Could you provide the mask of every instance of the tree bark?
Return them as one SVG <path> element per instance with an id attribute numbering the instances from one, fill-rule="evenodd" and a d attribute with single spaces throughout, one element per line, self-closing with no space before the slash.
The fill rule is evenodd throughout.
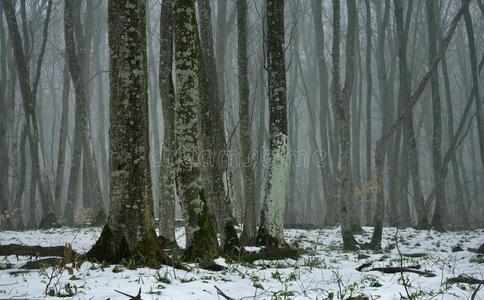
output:
<path id="1" fill-rule="evenodd" d="M 55 194 L 54 192 L 56 213 L 59 218 L 62 218 L 63 214 L 63 210 L 62 209 L 63 205 L 64 183 L 65 166 L 66 152 L 67 136 L 68 126 L 69 98 L 70 90 L 70 81 L 67 58 L 66 56 L 63 74 L 62 109 L 62 114 L 61 119 L 59 140 L 58 147 L 58 154 L 56 174 L 55 187 Z"/>
<path id="2" fill-rule="evenodd" d="M 442 117 L 440 95 L 440 89 L 438 71 L 438 69 L 430 80 L 431 89 L 432 109 L 432 164 L 435 183 L 436 181 L 436 198 L 435 207 L 432 224 L 436 229 L 442 229 L 446 227 L 442 219 L 446 217 L 446 196 L 443 176 L 440 168 L 442 160 Z M 428 54 L 428 64 L 431 65 L 433 60 L 437 53 L 436 24 L 436 15 L 438 12 L 435 1 L 427 0 L 426 5 L 429 43 Z"/>
<path id="3" fill-rule="evenodd" d="M 286 245 L 284 238 L 284 215 L 286 196 L 286 189 L 288 180 L 290 163 L 289 154 L 287 123 L 286 73 L 284 46 L 284 2 L 275 0 L 266 0 L 267 33 L 271 33 L 266 36 L 267 50 L 267 64 L 268 84 L 269 110 L 270 152 L 270 162 L 266 187 L 266 192 L 260 218 L 260 224 L 256 241 L 257 244 L 269 248 L 278 248 Z"/>
<path id="4" fill-rule="evenodd" d="M 357 13 L 355 0 L 347 0 L 347 8 L 348 24 L 346 40 L 346 55 L 345 78 L 344 86 L 336 103 L 340 134 L 340 145 L 341 149 L 340 156 L 340 172 L 339 176 L 340 186 L 340 195 L 339 204 L 341 228 L 344 249 L 355 249 L 356 242 L 353 236 L 353 231 L 351 219 L 355 217 L 351 208 L 354 199 L 353 194 L 353 180 L 351 156 L 351 130 L 350 107 L 351 93 L 353 88 L 354 74 L 354 65 L 355 61 L 354 56 L 356 32 L 356 21 Z M 334 30 L 333 53 L 333 81 L 339 82 L 339 46 L 340 24 L 340 6 L 339 1 L 334 0 L 333 3 L 333 22 Z M 339 84 L 335 84 L 334 88 L 338 88 Z"/>
<path id="5" fill-rule="evenodd" d="M 166 0 L 162 2 L 160 17 L 160 54 L 159 77 L 159 90 L 162 103 L 164 132 L 164 136 L 160 169 L 160 221 L 159 236 L 171 243 L 176 243 L 175 234 L 175 173 L 174 169 L 175 133 L 175 113 L 174 108 L 175 102 L 175 98 L 172 75 L 173 61 L 173 29 L 172 0 Z"/>
<path id="6" fill-rule="evenodd" d="M 241 237 L 241 242 L 246 245 L 251 245 L 255 243 L 257 232 L 257 226 L 255 216 L 257 213 L 256 209 L 255 188 L 255 177 L 253 163 L 253 158 L 251 155 L 251 144 L 250 103 L 249 99 L 250 93 L 250 87 L 248 75 L 248 55 L 247 51 L 248 46 L 247 42 L 248 38 L 248 26 L 247 22 L 248 16 L 248 5 L 247 0 L 237 0 L 237 17 L 238 39 L 238 55 L 237 59 L 238 65 L 239 106 L 240 132 L 240 139 L 242 170 L 242 174 L 244 185 L 245 208 L 244 213 L 244 225 Z"/>
<path id="7" fill-rule="evenodd" d="M 200 20 L 201 58 L 200 78 L 203 82 L 200 86 L 201 96 L 201 112 L 202 138 L 203 150 L 207 153 L 203 157 L 207 158 L 203 163 L 208 176 L 206 177 L 208 202 L 214 212 L 224 251 L 237 253 L 236 248 L 240 247 L 235 227 L 235 221 L 231 210 L 232 206 L 231 199 L 226 192 L 224 188 L 224 179 L 226 179 L 227 156 L 224 132 L 220 132 L 223 127 L 223 115 L 219 107 L 220 99 L 217 83 L 217 73 L 213 43 L 211 16 L 211 10 L 209 0 L 198 0 L 198 4 Z"/>
<path id="8" fill-rule="evenodd" d="M 87 255 L 90 258 L 111 263 L 119 263 L 122 259 L 133 258 L 146 265 L 156 267 L 161 263 L 170 263 L 169 259 L 163 251 L 153 228 L 151 206 L 152 196 L 149 157 L 149 125 L 148 110 L 146 34 L 146 7 L 144 1 L 130 0 L 125 1 L 109 0 L 108 5 L 108 24 L 110 59 L 110 160 L 111 205 L 110 214 L 99 239 Z"/>
<path id="9" fill-rule="evenodd" d="M 219 252 L 219 247 L 212 218 L 209 212 L 205 191 L 201 184 L 200 171 L 198 157 L 199 124 L 200 86 L 200 42 L 198 38 L 198 29 L 195 11 L 195 0 L 179 0 L 174 3 L 174 28 L 176 77 L 175 126 L 176 156 L 175 166 L 178 192 L 183 208 L 186 225 L 186 247 L 184 255 L 187 260 L 212 261 L 213 257 L 218 256 Z"/>

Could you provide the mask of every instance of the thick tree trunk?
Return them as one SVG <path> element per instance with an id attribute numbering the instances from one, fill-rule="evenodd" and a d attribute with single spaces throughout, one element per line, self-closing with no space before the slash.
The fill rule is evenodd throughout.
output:
<path id="1" fill-rule="evenodd" d="M 109 0 L 108 5 L 108 25 L 110 56 L 110 149 L 111 205 L 110 214 L 99 239 L 86 256 L 111 263 L 118 263 L 124 258 L 135 258 L 147 266 L 159 267 L 160 262 L 169 262 L 162 249 L 152 224 L 152 214 L 150 204 L 152 200 L 151 183 L 149 168 L 149 136 L 147 76 L 146 31 L 146 9 L 144 1 L 130 0 L 125 1 Z"/>
<path id="2" fill-rule="evenodd" d="M 202 83 L 200 86 L 201 95 L 201 109 L 202 141 L 203 149 L 208 155 L 203 156 L 208 159 L 203 163 L 208 176 L 206 177 L 208 202 L 216 219 L 224 251 L 229 252 L 236 252 L 235 247 L 239 248 L 239 244 L 238 237 L 235 230 L 235 221 L 231 211 L 232 204 L 230 202 L 232 199 L 227 194 L 224 188 L 224 178 L 226 178 L 227 156 L 224 132 L 220 132 L 220 128 L 223 128 L 223 111 L 221 112 L 219 107 L 220 99 L 217 83 L 217 73 L 213 43 L 211 16 L 211 10 L 209 0 L 198 0 L 198 4 L 200 20 L 201 58 L 200 78 Z"/>
<path id="3" fill-rule="evenodd" d="M 237 7 L 238 48 L 238 74 L 239 96 L 240 141 L 242 172 L 244 191 L 245 202 L 244 219 L 244 225 L 241 240 L 245 245 L 250 245 L 255 243 L 257 228 L 256 219 L 250 215 L 255 216 L 257 213 L 256 209 L 255 186 L 255 177 L 253 163 L 253 158 L 251 155 L 251 128 L 250 103 L 249 99 L 250 93 L 250 86 L 248 76 L 248 55 L 247 51 L 248 45 L 248 26 L 247 22 L 248 16 L 248 5 L 247 0 L 237 0 Z"/>
<path id="4" fill-rule="evenodd" d="M 176 81 L 175 120 L 176 160 L 175 164 L 178 192 L 183 206 L 186 225 L 186 241 L 185 258 L 191 260 L 210 261 L 219 254 L 219 247 L 212 218 L 209 211 L 205 192 L 201 184 L 200 171 L 198 157 L 199 124 L 200 86 L 200 62 L 199 58 L 200 44 L 198 37 L 198 29 L 195 11 L 195 0 L 179 0 L 174 3 L 174 26 L 175 48 Z"/>
<path id="5" fill-rule="evenodd" d="M 270 161 L 267 181 L 266 186 L 266 192 L 260 218 L 260 224 L 256 241 L 257 244 L 269 248 L 277 248 L 285 245 L 284 234 L 284 215 L 286 196 L 286 191 L 289 174 L 289 150 L 287 124 L 286 72 L 284 46 L 284 2 L 273 0 L 267 0 L 266 5 L 267 31 L 271 33 L 267 37 L 267 61 L 269 109 L 270 153 Z"/>

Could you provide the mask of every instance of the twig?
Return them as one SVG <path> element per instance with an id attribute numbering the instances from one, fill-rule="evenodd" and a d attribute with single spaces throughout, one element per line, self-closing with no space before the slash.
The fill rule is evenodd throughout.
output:
<path id="1" fill-rule="evenodd" d="M 217 291 L 217 294 L 223 297 L 228 300 L 235 300 L 235 299 L 227 295 L 221 290 L 216 286 L 214 286 Z"/>
<path id="2" fill-rule="evenodd" d="M 120 291 L 116 290 L 113 290 L 116 292 L 123 295 L 128 297 L 132 300 L 142 300 L 141 297 L 141 288 L 139 288 L 139 291 L 137 295 L 135 296 L 130 295 Z"/>

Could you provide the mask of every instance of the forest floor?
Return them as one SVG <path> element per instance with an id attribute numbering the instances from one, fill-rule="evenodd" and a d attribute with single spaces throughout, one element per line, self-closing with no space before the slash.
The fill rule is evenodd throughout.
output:
<path id="1" fill-rule="evenodd" d="M 78 269 L 64 268 L 58 269 L 48 268 L 40 270 L 22 270 L 17 268 L 33 258 L 12 256 L 0 257 L 0 265 L 13 264 L 13 269 L 0 270 L 0 299 L 45 299 L 47 290 L 76 299 L 129 299 L 114 290 L 137 296 L 140 287 L 142 299 L 341 299 L 363 295 L 371 299 L 400 299 L 409 296 L 413 299 L 472 299 L 484 299 L 484 286 L 463 283 L 455 284 L 446 283 L 446 279 L 464 274 L 484 280 L 484 258 L 467 249 L 479 247 L 484 241 L 484 230 L 441 232 L 388 228 L 384 230 L 383 250 L 378 252 L 369 251 L 345 252 L 341 250 L 340 233 L 338 227 L 318 230 L 286 230 L 286 238 L 289 243 L 297 243 L 303 254 L 299 260 L 257 261 L 251 264 L 241 263 L 228 264 L 220 257 L 216 262 L 227 267 L 224 271 L 216 272 L 199 269 L 194 264 L 192 271 L 184 271 L 165 266 L 158 270 L 146 268 L 130 269 L 129 263 L 117 266 L 104 266 L 87 262 Z M 70 244 L 78 252 L 88 251 L 100 234 L 100 228 L 58 228 L 58 229 L 17 232 L 0 232 L 0 244 L 19 244 L 48 246 Z M 413 273 L 383 274 L 370 268 L 387 266 L 401 267 L 420 266 L 419 270 L 432 272 L 435 276 L 429 277 Z M 182 229 L 177 229 L 177 237 L 180 245 L 184 247 L 184 234 Z M 357 237 L 361 241 L 370 239 L 371 228 L 365 228 L 366 233 Z M 357 268 L 366 263 L 373 264 L 358 272 Z M 463 251 L 454 252 L 459 245 Z M 224 295 L 217 294 L 217 287 Z"/>

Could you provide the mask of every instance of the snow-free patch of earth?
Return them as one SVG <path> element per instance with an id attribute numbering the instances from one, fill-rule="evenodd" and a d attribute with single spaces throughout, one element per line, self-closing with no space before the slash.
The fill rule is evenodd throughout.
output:
<path id="1" fill-rule="evenodd" d="M 286 230 L 286 239 L 291 244 L 297 243 L 303 254 L 299 260 L 257 261 L 252 264 L 226 262 L 221 257 L 216 262 L 227 267 L 225 271 L 217 272 L 202 270 L 193 265 L 192 271 L 183 271 L 164 266 L 158 270 L 146 268 L 131 270 L 126 266 L 103 266 L 86 261 L 78 270 L 65 268 L 60 270 L 61 274 L 56 275 L 58 270 L 50 268 L 42 270 L 16 270 L 32 257 L 0 256 L 0 263 L 14 264 L 14 269 L 0 270 L 0 299 L 42 299 L 46 297 L 46 287 L 62 294 L 73 293 L 72 299 L 129 299 L 114 290 L 135 296 L 141 287 L 142 299 L 225 299 L 217 293 L 217 286 L 226 296 L 236 299 L 345 299 L 351 296 L 365 295 L 371 299 L 401 299 L 409 294 L 416 299 L 470 299 L 478 286 L 466 284 L 445 284 L 446 279 L 463 274 L 484 280 L 484 258 L 467 249 L 479 247 L 484 241 L 484 230 L 443 232 L 388 228 L 384 230 L 383 250 L 379 252 L 366 251 L 352 252 L 342 252 L 339 228 L 316 230 Z M 69 244 L 78 252 L 85 252 L 93 245 L 100 233 L 100 228 L 58 228 L 58 229 L 17 232 L 0 232 L 0 244 L 17 244 L 51 246 Z M 421 269 L 434 273 L 436 277 L 426 277 L 411 273 L 385 274 L 365 268 L 361 273 L 356 268 L 371 261 L 374 267 L 421 265 Z M 177 229 L 178 243 L 184 247 L 184 234 L 182 229 Z M 366 233 L 357 238 L 363 241 L 370 238 L 371 228 L 365 228 Z M 474 299 L 484 299 L 484 287 L 480 287 Z M 452 252 L 452 247 L 460 245 L 463 251 Z"/>

